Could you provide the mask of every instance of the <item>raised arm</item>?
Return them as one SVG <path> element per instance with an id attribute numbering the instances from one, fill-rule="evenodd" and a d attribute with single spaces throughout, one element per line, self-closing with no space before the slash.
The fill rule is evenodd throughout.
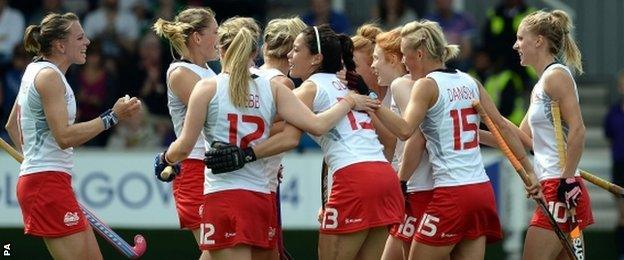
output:
<path id="1" fill-rule="evenodd" d="M 584 148 L 585 136 L 585 128 L 580 110 L 580 106 L 576 97 L 576 91 L 574 87 L 574 82 L 571 76 L 563 70 L 559 69 L 555 69 L 545 76 L 545 84 L 544 91 L 554 100 L 560 102 L 561 120 L 567 124 L 568 128 L 566 151 L 567 157 L 562 172 L 562 178 L 573 177 L 577 168 Z"/>
<path id="2" fill-rule="evenodd" d="M 190 96 L 184 123 L 181 134 L 169 147 L 165 155 L 167 161 L 173 163 L 178 162 L 188 157 L 198 139 L 206 119 L 207 109 L 209 104 L 216 92 L 216 81 L 213 79 L 203 79 L 198 82 L 191 93 Z"/>
<path id="3" fill-rule="evenodd" d="M 88 141 L 106 129 L 104 121 L 101 116 L 86 122 L 71 124 L 68 123 L 68 117 L 67 104 L 64 97 L 65 91 L 65 87 L 59 74 L 51 69 L 44 69 L 36 76 L 35 83 L 35 87 L 41 98 L 44 112 L 46 116 L 46 120 L 55 139 L 61 149 L 65 149 L 78 146 Z M 119 120 L 124 120 L 129 118 L 137 112 L 141 106 L 140 101 L 134 97 L 130 99 L 120 98 L 115 104 L 112 110 Z"/>

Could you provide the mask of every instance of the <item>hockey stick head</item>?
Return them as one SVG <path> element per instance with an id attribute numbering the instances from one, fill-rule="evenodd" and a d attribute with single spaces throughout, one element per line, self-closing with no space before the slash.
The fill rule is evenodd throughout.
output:
<path id="1" fill-rule="evenodd" d="M 146 240 L 145 239 L 141 234 L 137 234 L 134 238 L 134 244 L 136 244 L 132 248 L 134 252 L 134 256 L 131 257 L 131 259 L 136 259 L 140 257 L 145 253 L 147 246 Z"/>

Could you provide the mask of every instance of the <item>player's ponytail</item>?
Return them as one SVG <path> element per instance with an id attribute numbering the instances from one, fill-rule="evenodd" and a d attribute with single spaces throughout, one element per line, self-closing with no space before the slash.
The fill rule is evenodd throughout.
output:
<path id="1" fill-rule="evenodd" d="M 353 55 L 354 47 L 353 43 L 350 37 L 346 36 L 347 35 L 340 34 L 338 36 L 340 43 L 341 54 L 342 62 L 345 68 L 349 71 L 355 71 L 356 65 L 353 59 Z"/>
<path id="2" fill-rule="evenodd" d="M 152 27 L 156 34 L 159 36 L 167 39 L 178 54 L 179 55 L 188 57 L 190 54 L 187 45 L 188 37 L 195 32 L 199 32 L 208 27 L 216 15 L 210 8 L 189 8 L 179 13 L 175 18 L 174 21 L 169 21 L 159 18 Z M 172 56 L 176 57 L 172 52 Z"/>
<path id="3" fill-rule="evenodd" d="M 246 105 L 249 93 L 249 83 L 250 77 L 249 66 L 249 62 L 257 50 L 257 40 L 253 33 L 245 27 L 242 27 L 237 33 L 225 52 L 223 59 L 224 71 L 230 73 L 229 88 L 229 94 L 231 101 L 236 107 L 241 108 Z"/>

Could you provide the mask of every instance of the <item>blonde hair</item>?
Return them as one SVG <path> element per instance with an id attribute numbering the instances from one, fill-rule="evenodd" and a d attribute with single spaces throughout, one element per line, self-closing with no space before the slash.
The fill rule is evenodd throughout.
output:
<path id="1" fill-rule="evenodd" d="M 252 18 L 248 17 L 240 17 L 236 16 L 228 19 L 222 23 L 218 30 L 218 35 L 220 43 L 222 49 L 228 49 L 231 43 L 241 28 L 247 28 L 252 35 L 253 38 L 257 41 L 262 33 L 260 27 L 256 21 Z"/>
<path id="2" fill-rule="evenodd" d="M 431 58 L 443 62 L 445 62 L 455 57 L 459 54 L 459 49 L 458 45 L 449 45 L 445 38 L 442 30 L 438 23 L 427 20 L 423 20 L 419 21 L 414 21 L 407 24 L 401 29 L 401 37 L 407 41 L 411 49 L 416 50 L 422 46 L 427 52 Z"/>
<path id="3" fill-rule="evenodd" d="M 571 68 L 579 74 L 583 74 L 582 61 L 582 56 L 576 43 L 571 33 L 573 26 L 571 19 L 564 11 L 559 10 L 555 10 L 551 12 L 546 12 L 541 10 L 532 13 L 526 16 L 521 23 L 527 30 L 537 35 L 541 35 L 546 38 L 549 44 L 549 52 L 557 57 L 561 58 L 564 64 Z"/>
<path id="4" fill-rule="evenodd" d="M 55 40 L 66 39 L 68 35 L 72 23 L 79 20 L 77 16 L 73 13 L 69 12 L 64 14 L 52 13 L 45 16 L 39 25 L 29 25 L 25 31 L 23 40 L 26 51 L 37 56 L 49 55 L 52 47 L 52 44 Z"/>
<path id="5" fill-rule="evenodd" d="M 215 13 L 209 8 L 189 8 L 179 13 L 174 19 L 174 21 L 169 21 L 159 18 L 152 27 L 156 34 L 167 39 L 178 54 L 182 56 L 188 56 L 189 54 L 187 44 L 187 40 L 190 35 L 195 32 L 199 32 L 204 29 L 207 28 L 215 17 Z"/>
<path id="6" fill-rule="evenodd" d="M 372 55 L 377 35 L 383 32 L 376 24 L 370 23 L 369 24 L 365 24 L 358 28 L 355 36 L 351 37 L 352 42 L 353 40 L 354 51 L 361 51 L 365 53 L 372 59 Z"/>
<path id="7" fill-rule="evenodd" d="M 220 26 L 219 31 L 221 49 L 225 49 L 225 53 L 222 60 L 223 64 L 223 71 L 230 73 L 229 88 L 229 93 L 230 99 L 235 107 L 241 108 L 246 106 L 249 93 L 249 81 L 251 78 L 248 65 L 250 59 L 258 49 L 259 28 L 253 19 L 249 18 L 237 18 L 233 20 L 229 19 Z M 249 19 L 255 24 L 258 31 L 249 28 Z"/>
<path id="8" fill-rule="evenodd" d="M 265 55 L 269 57 L 280 59 L 286 58 L 287 54 L 293 47 L 294 41 L 298 34 L 301 32 L 308 26 L 298 17 L 284 19 L 280 18 L 271 20 L 267 25 L 264 32 L 264 44 L 266 44 L 266 51 Z"/>
<path id="9" fill-rule="evenodd" d="M 401 27 L 398 27 L 390 31 L 381 33 L 377 35 L 376 39 L 376 43 L 380 48 L 384 50 L 384 55 L 387 60 L 393 55 L 398 56 L 399 60 L 403 57 L 400 49 L 401 39 Z"/>

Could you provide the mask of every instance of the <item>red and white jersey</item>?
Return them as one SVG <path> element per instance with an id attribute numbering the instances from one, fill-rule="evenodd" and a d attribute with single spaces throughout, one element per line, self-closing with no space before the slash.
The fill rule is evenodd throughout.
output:
<path id="1" fill-rule="evenodd" d="M 169 112 L 174 126 L 174 130 L 177 138 L 181 134 L 187 110 L 187 106 L 181 101 L 181 99 L 174 94 L 170 87 L 169 77 L 172 71 L 180 67 L 183 67 L 192 71 L 201 78 L 209 78 L 217 75 L 208 67 L 204 68 L 187 61 L 176 61 L 171 63 L 167 71 L 167 92 Z M 202 136 L 200 135 L 193 149 L 187 158 L 192 159 L 196 159 L 203 160 L 205 152 L 205 144 Z"/>
<path id="2" fill-rule="evenodd" d="M 267 139 L 269 135 L 269 130 L 276 113 L 276 109 L 270 82 L 265 78 L 253 75 L 249 82 L 249 91 L 248 102 L 244 108 L 235 107 L 230 100 L 229 89 L 229 74 L 223 73 L 216 76 L 217 85 L 215 95 L 209 104 L 203 131 L 206 142 L 210 144 L 214 141 L 220 141 L 237 145 L 242 148 L 252 146 Z M 256 161 L 248 163 L 242 168 L 232 172 L 221 174 L 213 174 L 209 169 L 205 169 L 204 194 L 233 189 L 241 189 L 264 193 L 270 193 L 266 169 L 266 159 L 259 159 Z"/>
<path id="3" fill-rule="evenodd" d="M 18 118 L 22 136 L 22 149 L 24 153 L 24 159 L 20 168 L 20 176 L 28 174 L 49 171 L 58 171 L 70 174 L 74 165 L 73 158 L 73 147 L 61 149 L 53 136 L 46 119 L 41 98 L 34 84 L 36 75 L 44 68 L 50 68 L 57 72 L 62 80 L 65 87 L 64 100 L 66 105 L 68 120 L 67 124 L 70 125 L 74 123 L 76 116 L 76 103 L 73 90 L 68 83 L 63 73 L 54 64 L 44 60 L 40 60 L 30 63 L 27 67 L 23 75 L 17 100 L 18 104 Z"/>
<path id="4" fill-rule="evenodd" d="M 330 173 L 352 164 L 360 162 L 372 162 L 376 161 L 387 162 L 383 154 L 383 147 L 380 143 L 372 125 L 371 120 L 368 114 L 356 111 L 350 111 L 338 124 L 327 133 L 319 137 L 310 135 L 321 147 L 325 156 L 325 161 L 328 165 Z M 312 81 L 317 87 L 316 93 L 313 104 L 313 112 L 318 113 L 325 111 L 334 105 L 348 93 L 348 88 L 337 78 L 335 74 L 323 73 L 315 73 L 308 80 Z"/>
<path id="5" fill-rule="evenodd" d="M 427 141 L 426 145 L 430 158 L 433 170 L 434 187 L 457 186 L 485 182 L 489 180 L 485 172 L 480 151 L 478 133 L 480 118 L 477 112 L 472 106 L 472 100 L 479 100 L 479 89 L 474 79 L 467 74 L 457 70 L 433 71 L 426 76 L 436 82 L 438 89 L 438 98 L 436 102 L 428 111 L 420 127 Z"/>
<path id="6" fill-rule="evenodd" d="M 278 178 L 277 174 L 280 169 L 284 155 L 284 152 L 276 155 L 266 158 L 266 172 L 268 176 L 269 180 L 269 187 L 272 192 L 276 192 L 278 184 Z M 263 69 L 255 68 L 251 67 L 249 71 L 261 77 L 263 77 L 270 81 L 275 77 L 280 76 L 286 76 L 282 72 L 275 68 Z"/>
<path id="7" fill-rule="evenodd" d="M 416 159 L 420 160 L 418 167 L 414 171 L 407 183 L 407 192 L 414 192 L 432 190 L 434 185 L 432 171 L 432 167 L 429 161 L 429 155 L 425 149 L 422 154 L 421 158 L 408 158 L 408 160 L 412 160 Z M 394 153 L 392 165 L 394 169 L 398 172 L 404 159 L 403 156 L 405 142 L 397 139 L 397 141 Z M 394 98 L 391 99 L 390 109 L 395 113 L 400 116 L 403 114 L 400 108 L 396 103 Z M 391 93 L 389 88 L 387 93 Z"/>
<path id="8" fill-rule="evenodd" d="M 542 76 L 534 87 L 531 96 L 531 103 L 527 113 L 528 115 L 528 121 L 531 131 L 533 139 L 534 163 L 535 173 L 540 181 L 547 179 L 558 178 L 561 176 L 561 171 L 560 162 L 557 149 L 557 144 L 555 136 L 553 118 L 551 111 L 551 106 L 552 100 L 544 91 L 544 80 Z M 572 77 L 570 70 L 564 65 L 555 63 L 548 66 L 545 70 L 543 75 L 554 69 L 562 69 L 568 73 Z M 568 128 L 562 118 L 564 141 L 564 146 L 567 146 L 567 136 Z M 578 102 L 578 96 L 576 83 L 574 83 L 575 94 Z M 576 176 L 580 174 L 577 169 Z"/>

